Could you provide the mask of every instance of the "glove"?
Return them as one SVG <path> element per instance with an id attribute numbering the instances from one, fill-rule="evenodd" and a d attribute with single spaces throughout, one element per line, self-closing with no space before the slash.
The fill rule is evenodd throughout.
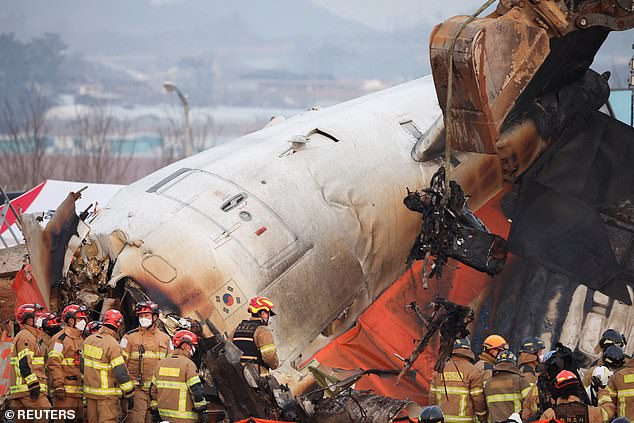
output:
<path id="1" fill-rule="evenodd" d="M 159 423 L 160 421 L 160 416 L 158 410 L 150 410 L 151 417 L 152 421 L 152 423 Z"/>
<path id="2" fill-rule="evenodd" d="M 194 407 L 193 410 L 194 412 L 202 414 L 206 414 L 207 412 L 207 406 L 206 404 L 198 407 Z"/>
<path id="3" fill-rule="evenodd" d="M 592 382 L 597 386 L 604 388 L 608 383 L 609 377 L 613 374 L 607 367 L 603 366 L 599 366 L 594 369 L 592 376 Z"/>
<path id="4" fill-rule="evenodd" d="M 134 397 L 132 396 L 128 398 L 127 399 L 127 407 L 128 411 L 133 409 L 134 407 Z"/>
<path id="5" fill-rule="evenodd" d="M 37 382 L 30 385 L 28 386 L 30 399 L 35 400 L 39 397 L 40 391 L 40 386 L 39 382 Z"/>
<path id="6" fill-rule="evenodd" d="M 63 400 L 65 397 L 65 390 L 63 386 L 61 386 L 56 388 L 55 387 L 54 394 L 55 398 L 59 400 Z"/>

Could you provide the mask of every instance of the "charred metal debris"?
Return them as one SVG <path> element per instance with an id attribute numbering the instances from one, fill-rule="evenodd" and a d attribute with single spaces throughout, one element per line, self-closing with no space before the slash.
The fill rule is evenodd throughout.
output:
<path id="1" fill-rule="evenodd" d="M 425 314 L 414 301 L 405 307 L 407 307 L 413 310 L 425 326 L 426 330 L 417 346 L 409 357 L 405 360 L 405 364 L 398 377 L 398 383 L 409 372 L 414 363 L 426 348 L 433 337 L 438 331 L 440 338 L 439 348 L 434 367 L 435 371 L 442 372 L 446 363 L 450 357 L 455 339 L 463 338 L 469 335 L 467 325 L 474 320 L 475 315 L 472 309 L 449 301 L 441 297 L 436 297 L 432 303 L 428 306 L 431 310 L 431 314 Z"/>
<path id="2" fill-rule="evenodd" d="M 226 413 L 232 421 L 255 417 L 304 423 L 331 422 L 373 422 L 378 423 L 407 420 L 413 403 L 407 400 L 400 400 L 384 397 L 368 391 L 356 391 L 352 386 L 363 376 L 369 374 L 385 377 L 396 376 L 398 370 L 360 370 L 348 378 L 341 380 L 333 380 L 313 367 L 311 371 L 321 387 L 313 390 L 299 397 L 294 397 L 287 386 L 281 384 L 272 376 L 261 376 L 253 364 L 241 365 L 240 360 L 242 353 L 233 343 L 219 332 L 208 319 L 204 323 L 215 336 L 203 340 L 201 344 L 202 356 L 202 367 L 201 374 L 205 380 L 211 378 L 226 409 Z"/>
<path id="3" fill-rule="evenodd" d="M 433 277 L 440 278 L 444 267 L 450 257 L 479 271 L 484 272 L 492 276 L 502 271 L 508 251 L 507 241 L 501 237 L 490 233 L 485 224 L 471 212 L 467 204 L 468 197 L 457 182 L 450 180 L 450 194 L 446 199 L 445 174 L 445 167 L 441 166 L 431 179 L 429 187 L 422 190 L 411 192 L 407 189 L 408 193 L 403 202 L 407 208 L 422 214 L 422 228 L 410 252 L 407 261 L 409 265 L 416 260 L 424 260 L 423 269 L 423 284 L 427 288 L 427 279 Z M 431 269 L 427 274 L 427 263 L 433 258 Z"/>

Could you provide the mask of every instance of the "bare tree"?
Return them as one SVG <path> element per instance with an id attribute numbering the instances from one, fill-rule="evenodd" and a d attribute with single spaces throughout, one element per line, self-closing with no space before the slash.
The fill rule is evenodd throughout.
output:
<path id="1" fill-rule="evenodd" d="M 5 98 L 1 115 L 0 126 L 5 134 L 0 134 L 0 148 L 2 184 L 6 185 L 7 189 L 26 189 L 39 183 L 51 173 L 51 161 L 47 155 L 47 128 L 46 113 L 50 105 L 47 97 L 37 89 L 31 89 L 26 91 L 20 100 L 13 102 Z"/>
<path id="2" fill-rule="evenodd" d="M 166 110 L 163 120 L 157 131 L 163 143 L 162 148 L 161 155 L 158 159 L 157 166 L 162 167 L 174 162 L 183 158 L 183 148 L 185 140 L 184 128 L 182 123 L 180 110 L 172 107 Z M 213 146 L 214 142 L 213 132 L 214 126 L 213 119 L 209 117 L 203 122 L 197 122 L 195 119 L 192 123 L 191 132 L 193 152 L 197 153 Z"/>
<path id="3" fill-rule="evenodd" d="M 76 138 L 73 161 L 69 166 L 75 179 L 79 179 L 87 182 L 108 183 L 118 183 L 125 182 L 127 171 L 132 161 L 133 156 L 133 143 L 129 143 L 127 139 L 130 129 L 129 121 L 116 119 L 110 106 L 106 103 L 94 102 L 86 108 L 76 110 L 76 116 L 72 124 L 73 134 Z M 125 149 L 128 145 L 132 146 L 130 149 Z"/>

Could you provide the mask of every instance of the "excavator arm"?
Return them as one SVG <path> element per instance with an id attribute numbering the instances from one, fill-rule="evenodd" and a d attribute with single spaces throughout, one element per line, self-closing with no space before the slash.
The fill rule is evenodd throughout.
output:
<path id="1" fill-rule="evenodd" d="M 436 27 L 430 37 L 430 56 L 435 85 L 445 124 L 447 147 L 452 150 L 497 155 L 505 180 L 514 184 L 505 198 L 504 212 L 512 222 L 508 243 L 510 252 L 628 304 L 632 304 L 627 285 L 634 277 L 624 262 L 616 257 L 611 241 L 620 228 L 609 223 L 624 205 L 634 200 L 634 129 L 598 111 L 609 97 L 608 73 L 601 75 L 590 69 L 594 57 L 610 32 L 634 28 L 634 0 L 499 0 L 496 10 L 484 18 L 461 16 L 451 18 Z"/>
<path id="2" fill-rule="evenodd" d="M 434 28 L 430 38 L 430 58 L 438 99 L 445 117 L 447 138 L 454 150 L 490 154 L 499 154 L 504 161 L 503 143 L 499 143 L 507 118 L 527 107 L 535 98 L 558 89 L 584 76 L 596 53 L 610 31 L 620 31 L 634 27 L 634 0 L 500 0 L 496 10 L 487 17 L 476 19 L 466 25 L 457 38 L 452 52 L 452 40 L 469 16 L 452 17 Z M 446 110 L 449 77 L 453 82 L 451 110 Z M 449 57 L 453 53 L 453 67 L 449 70 Z M 452 119 L 447 125 L 449 113 Z"/>

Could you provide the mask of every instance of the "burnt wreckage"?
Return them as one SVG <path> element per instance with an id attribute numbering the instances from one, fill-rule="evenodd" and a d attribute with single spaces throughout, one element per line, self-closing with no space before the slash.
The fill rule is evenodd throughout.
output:
<path id="1" fill-rule="evenodd" d="M 432 176 L 429 188 L 424 189 L 422 193 L 409 191 L 403 201 L 408 209 L 422 214 L 422 229 L 413 246 L 407 260 L 410 263 L 416 260 L 425 260 L 423 270 L 423 278 L 442 276 L 442 270 L 450 257 L 478 270 L 493 275 L 498 274 L 503 268 L 508 250 L 506 241 L 501 237 L 490 233 L 482 221 L 473 214 L 467 204 L 467 198 L 459 184 L 453 180 L 449 182 L 450 186 L 448 191 L 445 186 L 445 167 L 443 166 Z M 427 262 L 433 255 L 433 262 L 429 274 L 426 273 Z"/>

